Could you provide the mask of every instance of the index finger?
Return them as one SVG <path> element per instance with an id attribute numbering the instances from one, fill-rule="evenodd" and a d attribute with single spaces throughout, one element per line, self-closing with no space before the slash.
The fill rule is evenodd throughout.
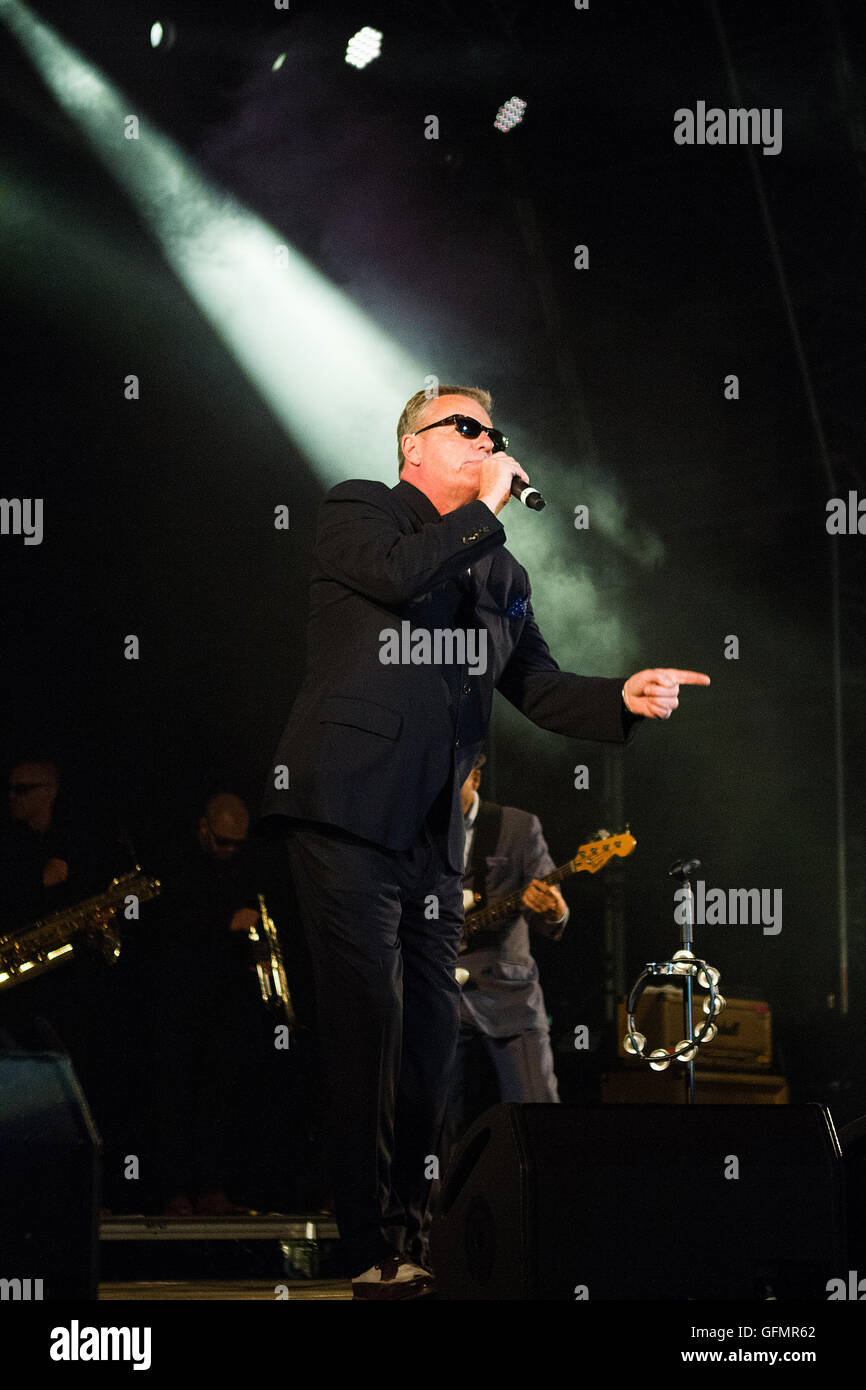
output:
<path id="1" fill-rule="evenodd" d="M 677 683 L 682 684 L 709 686 L 711 682 L 709 676 L 705 674 L 691 671 L 677 670 L 665 670 L 664 674 L 673 678 Z"/>

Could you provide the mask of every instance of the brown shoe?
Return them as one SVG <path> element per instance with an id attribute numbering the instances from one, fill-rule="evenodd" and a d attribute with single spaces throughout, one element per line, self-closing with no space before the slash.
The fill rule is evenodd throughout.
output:
<path id="1" fill-rule="evenodd" d="M 432 1274 L 403 1255 L 394 1254 L 352 1279 L 353 1299 L 391 1301 L 423 1298 L 436 1294 L 435 1278 Z"/>

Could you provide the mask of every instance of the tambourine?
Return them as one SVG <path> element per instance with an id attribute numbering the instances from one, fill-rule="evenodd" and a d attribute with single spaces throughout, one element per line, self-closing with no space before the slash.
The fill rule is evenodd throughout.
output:
<path id="1" fill-rule="evenodd" d="M 725 1007 L 726 1001 L 717 988 L 720 977 L 718 969 L 695 957 L 690 950 L 678 950 L 671 961 L 648 963 L 635 983 L 627 1001 L 628 1031 L 623 1044 L 627 1052 L 647 1062 L 652 1070 L 665 1071 L 673 1059 L 685 1063 L 692 1062 L 702 1044 L 712 1041 L 718 1030 L 714 1021 Z M 683 1039 L 672 1049 L 658 1048 L 648 1054 L 646 1050 L 647 1040 L 634 1026 L 634 1013 L 641 995 L 651 979 L 661 975 L 690 975 L 696 977 L 699 986 L 708 991 L 708 996 L 703 1002 L 703 1012 L 708 1016 L 693 1040 Z"/>

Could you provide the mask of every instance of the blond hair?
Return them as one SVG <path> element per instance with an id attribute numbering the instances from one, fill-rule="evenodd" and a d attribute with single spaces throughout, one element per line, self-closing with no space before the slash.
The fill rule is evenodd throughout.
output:
<path id="1" fill-rule="evenodd" d="M 397 425 L 398 463 L 400 472 L 405 461 L 402 449 L 402 439 L 405 435 L 415 433 L 422 422 L 427 407 L 441 396 L 459 395 L 476 401 L 489 415 L 492 410 L 492 395 L 482 388 L 447 385 L 439 385 L 434 393 L 426 390 L 418 392 L 406 403 Z"/>

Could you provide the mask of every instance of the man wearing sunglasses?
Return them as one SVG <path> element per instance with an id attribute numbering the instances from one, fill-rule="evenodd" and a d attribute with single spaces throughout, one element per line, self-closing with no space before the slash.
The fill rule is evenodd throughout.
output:
<path id="1" fill-rule="evenodd" d="M 642 671 L 627 679 L 584 677 L 559 670 L 534 620 L 527 572 L 507 550 L 499 514 L 510 501 L 512 478 L 529 479 L 491 418 L 492 398 L 479 388 L 441 386 L 437 397 L 419 391 L 404 407 L 397 429 L 400 481 L 394 486 L 355 479 L 332 488 L 320 510 L 312 576 L 307 672 L 274 761 L 264 813 L 287 819 L 289 857 L 315 975 L 326 1101 L 325 1142 L 345 1259 L 356 1299 L 402 1299 L 428 1296 L 435 1285 L 424 1266 L 428 1195 L 435 1172 L 457 1038 L 459 991 L 454 972 L 462 924 L 463 823 L 460 790 L 487 735 L 495 689 L 541 728 L 573 737 L 624 743 L 639 717 L 667 718 L 677 705 L 678 683 L 710 683 L 705 675 L 671 670 Z M 470 630 L 484 644 L 487 660 L 474 674 L 458 658 L 436 662 L 421 638 Z M 406 630 L 413 642 L 400 662 L 382 660 L 383 632 Z"/>

